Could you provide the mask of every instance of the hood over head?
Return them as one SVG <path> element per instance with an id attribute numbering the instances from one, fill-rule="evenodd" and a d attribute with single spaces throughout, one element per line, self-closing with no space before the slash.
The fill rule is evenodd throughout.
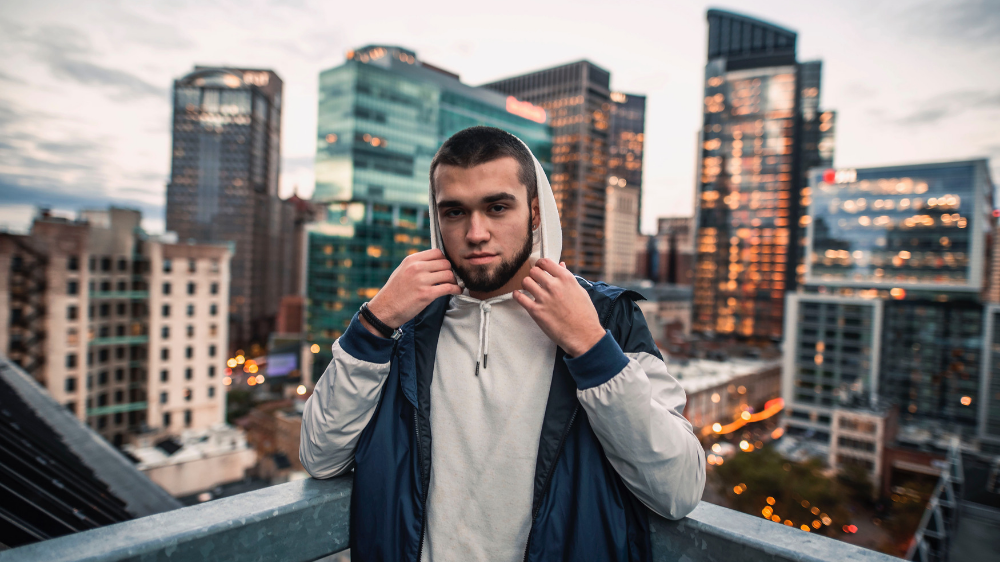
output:
<path id="1" fill-rule="evenodd" d="M 539 258 L 547 258 L 560 262 L 562 239 L 561 225 L 555 199 L 548 179 L 540 163 L 524 142 L 518 139 L 525 147 L 532 156 L 534 162 L 540 218 L 539 227 L 533 231 L 533 248 L 529 259 L 533 265 Z M 431 243 L 432 249 L 440 249 L 444 252 L 444 247 L 440 232 L 438 215 L 434 205 L 433 187 L 429 184 L 429 208 Z M 459 285 L 464 288 L 464 283 L 459 278 Z"/>

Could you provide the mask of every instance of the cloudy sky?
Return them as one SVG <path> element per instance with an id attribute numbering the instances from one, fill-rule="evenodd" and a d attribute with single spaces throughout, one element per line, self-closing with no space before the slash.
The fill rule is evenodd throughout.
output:
<path id="1" fill-rule="evenodd" d="M 169 167 L 170 85 L 196 64 L 272 68 L 285 82 L 281 194 L 311 195 L 318 72 L 343 63 L 346 50 L 371 43 L 396 44 L 415 50 L 419 58 L 460 74 L 465 83 L 475 84 L 585 58 L 611 71 L 613 89 L 648 95 L 643 226 L 653 230 L 656 216 L 690 214 L 693 204 L 696 131 L 700 121 L 707 5 L 697 1 L 598 1 L 588 0 L 477 2 L 458 1 L 384 2 L 225 0 L 168 0 L 156 2 L 38 0 L 31 2 L 5 2 L 0 8 L 0 229 L 25 230 L 38 204 L 66 213 L 115 203 L 142 209 L 148 231 L 161 232 Z M 822 106 L 838 111 L 836 165 L 849 167 L 992 156 L 994 179 L 1000 175 L 1000 0 L 909 1 L 860 0 L 818 1 L 749 1 L 711 4 L 768 20 L 799 32 L 799 60 L 823 59 Z"/>

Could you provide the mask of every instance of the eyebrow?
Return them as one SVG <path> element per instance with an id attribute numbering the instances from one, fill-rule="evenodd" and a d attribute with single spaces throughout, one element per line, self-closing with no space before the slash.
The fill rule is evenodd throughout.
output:
<path id="1" fill-rule="evenodd" d="M 481 203 L 488 204 L 503 201 L 516 201 L 516 197 L 512 194 L 505 192 L 501 192 L 495 194 L 489 195 L 482 198 Z M 444 200 L 437 203 L 438 209 L 457 207 L 463 206 L 463 202 L 456 200 Z"/>

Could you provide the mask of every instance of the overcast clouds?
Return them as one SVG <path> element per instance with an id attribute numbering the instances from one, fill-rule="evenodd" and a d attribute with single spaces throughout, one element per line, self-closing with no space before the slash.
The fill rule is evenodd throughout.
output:
<path id="1" fill-rule="evenodd" d="M 585 58 L 611 71 L 613 88 L 648 95 L 643 227 L 653 229 L 655 216 L 691 213 L 694 187 L 695 140 L 700 118 L 707 5 L 700 2 L 514 1 L 499 3 L 439 2 L 171 1 L 144 3 L 47 1 L 5 3 L 0 12 L 0 228 L 21 229 L 27 225 L 36 204 L 67 212 L 114 203 L 143 209 L 147 229 L 161 231 L 169 160 L 171 82 L 200 64 L 272 68 L 284 79 L 282 194 L 311 194 L 318 72 L 343 63 L 345 50 L 371 43 L 396 44 L 415 50 L 419 58 L 461 74 L 463 81 L 474 84 Z M 992 156 L 995 182 L 1000 173 L 1000 0 L 980 0 L 926 3 L 882 1 L 798 2 L 778 0 L 712 3 L 785 26 L 799 32 L 799 60 L 824 60 L 822 106 L 838 111 L 836 165 L 857 166 Z"/>

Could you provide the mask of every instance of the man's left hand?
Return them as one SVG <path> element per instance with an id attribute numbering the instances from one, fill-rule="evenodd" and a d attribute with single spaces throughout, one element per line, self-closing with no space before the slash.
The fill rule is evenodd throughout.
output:
<path id="1" fill-rule="evenodd" d="M 590 297 L 571 272 L 562 265 L 558 265 L 552 259 L 544 258 L 538 260 L 522 283 L 523 291 L 514 291 L 513 297 L 529 314 L 546 335 L 571 356 L 576 358 L 591 349 L 605 334 Z"/>

